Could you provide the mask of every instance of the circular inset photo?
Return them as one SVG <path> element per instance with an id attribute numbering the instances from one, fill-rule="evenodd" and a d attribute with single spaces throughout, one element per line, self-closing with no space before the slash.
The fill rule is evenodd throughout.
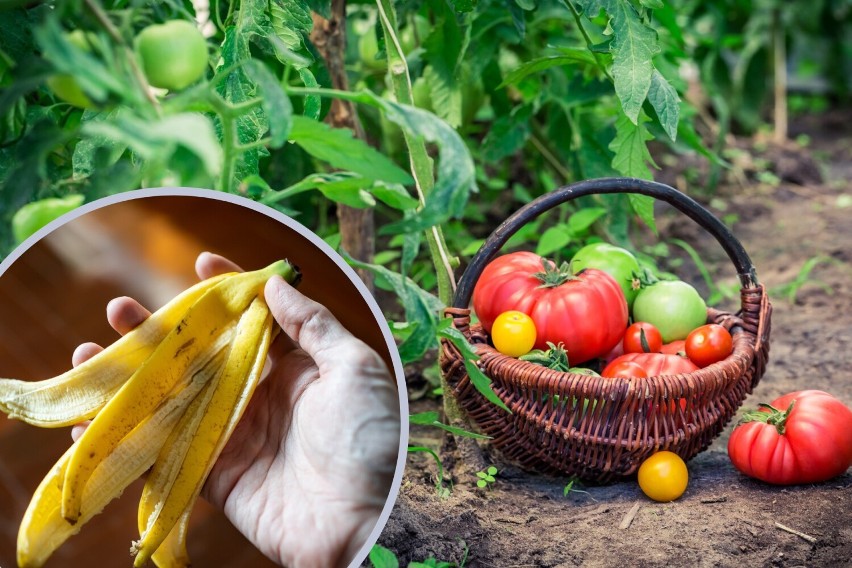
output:
<path id="1" fill-rule="evenodd" d="M 0 566 L 190 566 L 360 566 L 386 522 L 398 491 L 405 460 L 408 411 L 400 359 L 380 309 L 351 268 L 321 239 L 283 214 L 240 197 L 205 190 L 159 189 L 122 194 L 87 204 L 34 235 L 0 264 L 0 377 L 0 438 Z"/>

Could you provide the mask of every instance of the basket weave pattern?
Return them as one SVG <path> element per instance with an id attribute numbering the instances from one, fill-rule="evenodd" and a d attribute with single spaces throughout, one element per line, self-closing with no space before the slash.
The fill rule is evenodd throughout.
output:
<path id="1" fill-rule="evenodd" d="M 741 289 L 741 310 L 735 314 L 709 308 L 707 322 L 721 324 L 733 334 L 733 353 L 724 360 L 692 373 L 641 379 L 609 378 L 561 372 L 503 355 L 490 346 L 487 334 L 479 324 L 471 324 L 470 311 L 465 300 L 444 311 L 481 356 L 476 365 L 492 380 L 493 391 L 511 411 L 511 415 L 488 401 L 471 383 L 461 354 L 450 341 L 442 341 L 440 365 L 452 393 L 471 419 L 505 457 L 526 469 L 553 474 L 575 475 L 584 480 L 606 482 L 632 475 L 646 458 L 658 450 L 671 450 L 687 460 L 704 450 L 720 434 L 764 373 L 768 359 L 771 307 L 762 285 L 755 283 Z"/>

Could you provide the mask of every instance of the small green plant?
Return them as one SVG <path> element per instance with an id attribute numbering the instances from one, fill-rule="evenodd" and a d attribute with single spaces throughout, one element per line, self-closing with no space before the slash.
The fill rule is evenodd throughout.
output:
<path id="1" fill-rule="evenodd" d="M 592 501 L 597 501 L 591 495 L 588 491 L 577 488 L 582 486 L 580 480 L 575 476 L 570 478 L 568 482 L 563 489 L 563 496 L 566 497 L 573 493 L 583 493 L 589 496 Z"/>
<path id="2" fill-rule="evenodd" d="M 476 483 L 477 487 L 482 488 L 489 487 L 495 483 L 498 470 L 495 466 L 489 466 L 486 470 L 477 472 L 476 475 L 478 479 Z"/>
<path id="3" fill-rule="evenodd" d="M 394 552 L 380 545 L 376 544 L 372 548 L 368 557 L 372 568 L 399 568 L 400 564 L 398 559 Z M 464 568 L 468 557 L 469 549 L 463 541 L 459 541 L 463 548 L 463 553 L 462 560 L 458 563 L 438 560 L 433 556 L 431 556 L 421 562 L 410 562 L 406 568 Z"/>
<path id="4" fill-rule="evenodd" d="M 804 263 L 796 276 L 792 281 L 776 286 L 770 290 L 770 295 L 783 297 L 792 304 L 796 303 L 798 293 L 803 286 L 810 284 L 818 286 L 824 290 L 828 295 L 833 294 L 834 290 L 828 285 L 821 281 L 811 277 L 811 273 L 819 264 L 830 263 L 838 263 L 839 261 L 827 256 L 819 255 L 809 259 Z"/>

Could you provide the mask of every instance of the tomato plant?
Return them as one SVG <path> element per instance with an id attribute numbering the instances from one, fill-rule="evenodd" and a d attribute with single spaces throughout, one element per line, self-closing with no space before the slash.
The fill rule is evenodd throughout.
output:
<path id="1" fill-rule="evenodd" d="M 577 271 L 587 268 L 595 268 L 608 273 L 616 280 L 622 289 L 630 309 L 639 290 L 636 276 L 640 270 L 638 262 L 633 254 L 626 249 L 602 242 L 586 245 L 574 254 L 571 260 L 572 270 Z"/>
<path id="2" fill-rule="evenodd" d="M 611 361 L 610 365 L 627 361 L 636 363 L 643 367 L 647 373 L 649 377 L 661 375 L 671 375 L 689 373 L 696 371 L 698 367 L 686 358 L 676 355 L 672 355 L 660 353 L 627 353 Z"/>
<path id="3" fill-rule="evenodd" d="M 640 466 L 638 472 L 638 482 L 644 494 L 651 499 L 660 502 L 670 502 L 680 497 L 686 490 L 688 483 L 688 470 L 685 463 L 681 457 L 671 451 L 658 451 L 648 458 Z"/>
<path id="4" fill-rule="evenodd" d="M 727 358 L 732 352 L 733 344 L 730 332 L 722 326 L 717 324 L 706 324 L 690 332 L 685 341 L 685 351 L 688 358 L 698 366 L 702 368 Z"/>
<path id="5" fill-rule="evenodd" d="M 664 343 L 685 339 L 692 330 L 704 324 L 707 318 L 707 306 L 695 288 L 683 281 L 659 281 L 639 291 L 633 306 L 633 317 L 635 321 L 643 321 L 651 323 L 659 329 Z"/>
<path id="6" fill-rule="evenodd" d="M 852 411 L 840 401 L 826 392 L 815 390 L 806 390 L 787 394 L 774 400 L 769 404 L 760 404 L 758 410 L 744 413 L 743 418 L 735 427 L 728 441 L 728 454 L 735 467 L 744 474 L 772 484 L 783 485 L 814 483 L 830 479 L 845 472 L 852 464 Z"/>
<path id="7" fill-rule="evenodd" d="M 206 41 L 196 25 L 186 20 L 174 20 L 163 23 L 151 25 L 142 30 L 137 37 L 136 46 L 143 65 L 145 75 L 152 86 L 172 90 L 181 90 L 200 79 L 208 65 L 208 54 Z"/>
<path id="8" fill-rule="evenodd" d="M 566 264 L 560 266 L 531 252 L 515 252 L 498 257 L 486 266 L 475 287 L 473 295 L 473 307 L 484 328 L 490 332 L 494 321 L 500 313 L 510 310 L 517 310 L 528 314 L 533 320 L 538 333 L 535 348 L 545 349 L 548 342 L 564 344 L 572 366 L 606 354 L 618 343 L 627 325 L 627 307 L 621 289 L 612 277 L 600 270 L 586 269 L 575 275 Z"/>
<path id="9" fill-rule="evenodd" d="M 624 353 L 639 353 L 660 352 L 662 348 L 662 337 L 659 331 L 654 325 L 647 322 L 635 322 L 628 327 L 622 340 L 623 350 Z"/>
<path id="10" fill-rule="evenodd" d="M 646 370 L 639 364 L 633 361 L 625 360 L 616 360 L 607 365 L 602 372 L 601 376 L 609 378 L 646 378 L 649 376 Z"/>
<path id="11" fill-rule="evenodd" d="M 494 346 L 500 353 L 512 357 L 518 357 L 527 353 L 532 349 L 536 342 L 536 328 L 532 319 L 524 313 L 519 311 L 508 311 L 499 315 L 495 320 L 491 329 L 491 335 Z"/>

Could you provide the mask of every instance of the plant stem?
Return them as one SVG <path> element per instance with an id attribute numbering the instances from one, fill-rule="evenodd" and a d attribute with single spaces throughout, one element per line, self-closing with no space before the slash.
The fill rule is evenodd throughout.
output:
<path id="1" fill-rule="evenodd" d="M 331 0 L 330 18 L 326 19 L 316 14 L 313 17 L 313 29 L 310 36 L 313 44 L 325 60 L 332 86 L 344 91 L 349 89 L 349 82 L 345 66 L 346 32 L 346 0 Z M 340 246 L 359 262 L 372 263 L 375 252 L 375 236 L 374 211 L 371 207 L 361 209 L 338 203 L 336 209 L 341 240 Z M 366 141 L 367 137 L 353 103 L 336 98 L 332 103 L 327 120 L 333 127 L 352 129 L 355 138 Z M 369 290 L 373 291 L 373 273 L 366 269 L 355 269 Z"/>
<path id="2" fill-rule="evenodd" d="M 144 74 L 138 65 L 135 53 L 125 41 L 120 32 L 115 26 L 101 7 L 96 0 L 84 0 L 85 4 L 104 29 L 117 45 L 121 46 L 124 51 L 130 70 L 134 77 L 144 96 L 152 106 L 157 116 L 161 116 L 161 109 L 160 104 L 153 92 Z"/>
<path id="3" fill-rule="evenodd" d="M 222 125 L 222 146 L 224 161 L 220 180 L 219 189 L 229 193 L 233 193 L 233 180 L 237 159 L 240 154 L 236 120 L 232 113 L 232 107 L 215 91 L 209 90 L 209 102 L 219 117 Z"/>
<path id="4" fill-rule="evenodd" d="M 413 105 L 412 88 L 409 70 L 398 39 L 395 11 L 391 0 L 377 0 L 379 15 L 386 38 L 386 49 L 394 94 L 399 103 Z M 455 282 L 452 255 L 449 253 L 440 227 L 434 225 L 426 233 L 427 242 L 437 278 L 439 299 L 446 305 L 450 305 L 455 291 Z M 412 136 L 403 130 L 405 140 L 408 147 L 411 169 L 415 182 L 415 186 L 421 207 L 425 204 L 426 197 L 434 186 L 434 165 L 422 138 Z"/>
<path id="5" fill-rule="evenodd" d="M 774 86 L 774 141 L 778 144 L 782 144 L 787 140 L 788 126 L 787 101 L 787 81 L 785 31 L 780 12 L 781 8 L 776 5 L 772 14 L 773 54 Z"/>
<path id="6" fill-rule="evenodd" d="M 571 0 L 564 0 L 564 2 L 571 11 L 579 29 L 586 42 L 588 50 L 589 49 L 602 72 L 612 81 L 614 80 L 604 64 L 599 58 L 599 54 L 592 49 L 594 44 L 586 29 L 582 22 L 581 16 Z"/>

